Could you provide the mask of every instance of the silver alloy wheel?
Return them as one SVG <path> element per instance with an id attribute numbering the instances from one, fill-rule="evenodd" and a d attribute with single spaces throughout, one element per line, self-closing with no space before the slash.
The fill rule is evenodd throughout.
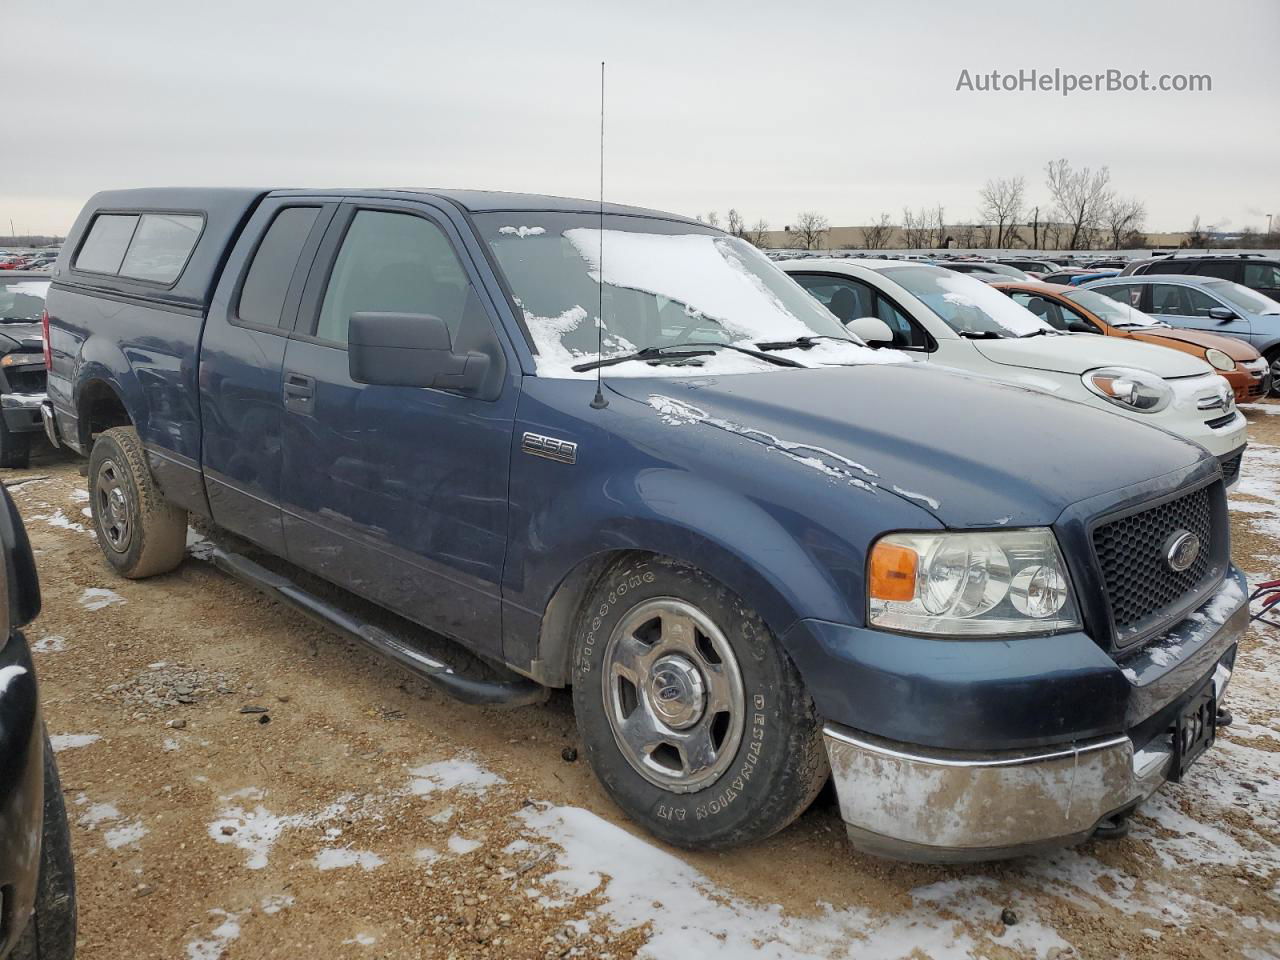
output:
<path id="1" fill-rule="evenodd" d="M 115 552 L 124 553 L 129 549 L 132 531 L 129 515 L 127 494 L 118 468 L 112 460 L 104 459 L 99 468 L 96 487 L 97 520 L 100 534 Z"/>
<path id="2" fill-rule="evenodd" d="M 686 601 L 670 597 L 650 599 L 629 612 L 612 632 L 605 650 L 601 678 L 606 712 L 618 747 L 631 766 L 651 783 L 676 793 L 691 793 L 715 781 L 732 762 L 742 738 L 746 709 L 741 673 L 727 637 L 703 611 Z"/>

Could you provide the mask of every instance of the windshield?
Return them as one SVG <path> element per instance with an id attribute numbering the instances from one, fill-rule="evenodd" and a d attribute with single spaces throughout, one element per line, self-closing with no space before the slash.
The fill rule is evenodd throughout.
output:
<path id="1" fill-rule="evenodd" d="M 1012 337 L 1023 336 L 1043 331 L 1053 331 L 1052 327 L 1002 293 L 973 278 L 943 269 L 925 266 L 894 266 L 878 271 L 922 301 L 957 333 Z"/>
<path id="2" fill-rule="evenodd" d="M 1111 325 L 1116 326 L 1168 326 L 1162 322 L 1093 290 L 1081 289 L 1074 289 L 1062 295 L 1067 299 L 1073 301 Z"/>
<path id="3" fill-rule="evenodd" d="M 1220 280 L 1204 282 L 1205 288 L 1245 312 L 1257 314 L 1280 314 L 1280 303 L 1245 286 L 1230 281 Z"/>
<path id="4" fill-rule="evenodd" d="M 749 348 L 806 338 L 828 338 L 794 349 L 778 349 L 770 354 L 810 366 L 903 360 L 891 351 L 873 351 L 846 332 L 841 322 L 750 244 L 709 228 L 653 218 L 606 215 L 602 234 L 598 214 L 529 212 L 479 214 L 473 218 L 493 252 L 524 315 L 541 377 L 594 378 L 597 372 L 571 368 L 597 358 L 597 325 L 603 273 L 603 357 L 618 357 L 646 348 L 677 348 L 682 344 L 723 344 Z M 783 369 L 765 360 L 732 350 L 714 349 L 702 356 L 681 360 L 677 349 L 660 358 L 609 365 L 604 376 L 661 376 L 741 373 Z"/>
<path id="5" fill-rule="evenodd" d="M 6 281 L 0 278 L 0 320 L 9 321 L 19 320 L 28 321 L 36 321 L 40 320 L 50 282 L 26 280 L 16 281 Z"/>

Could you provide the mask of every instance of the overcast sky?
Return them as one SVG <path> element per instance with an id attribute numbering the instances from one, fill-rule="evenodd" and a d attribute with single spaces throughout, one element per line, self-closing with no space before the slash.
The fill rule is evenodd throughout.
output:
<path id="1" fill-rule="evenodd" d="M 595 196 L 598 182 L 599 61 L 608 61 L 606 196 L 692 215 L 732 207 L 779 228 L 801 210 L 816 209 L 837 225 L 865 223 L 881 211 L 944 203 L 949 223 L 974 219 L 979 188 L 988 177 L 1024 175 L 1033 201 L 1044 202 L 1043 167 L 1053 157 L 1111 169 L 1115 188 L 1146 200 L 1148 231 L 1183 230 L 1197 213 L 1207 225 L 1266 227 L 1266 213 L 1280 214 L 1280 3 L 1275 0 L 939 2 L 876 0 L 815 3 L 691 0 L 634 2 L 366 0 L 338 4 L 296 0 L 0 2 L 0 33 L 6 108 L 0 127 L 0 231 L 64 233 L 85 199 L 97 189 L 144 185 L 455 186 Z M 1212 93 L 957 93 L 959 74 L 1030 69 L 1211 74 Z"/>

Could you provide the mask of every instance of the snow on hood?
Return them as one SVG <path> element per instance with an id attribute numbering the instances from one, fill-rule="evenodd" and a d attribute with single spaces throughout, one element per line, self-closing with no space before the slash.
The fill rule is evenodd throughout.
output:
<path id="1" fill-rule="evenodd" d="M 643 406 L 656 428 L 678 431 L 682 441 L 663 448 L 692 471 L 709 458 L 721 463 L 731 446 L 748 442 L 811 473 L 818 481 L 909 501 L 956 528 L 1049 524 L 1071 503 L 1189 467 L 1208 456 L 1196 445 L 1107 412 L 1026 389 L 931 369 L 920 363 L 855 369 L 830 368 L 788 371 L 786 376 L 620 379 L 607 382 L 612 392 Z M 758 471 L 762 465 L 742 458 L 741 470 Z"/>
<path id="2" fill-rule="evenodd" d="M 988 360 L 1004 365 L 1069 374 L 1080 374 L 1104 366 L 1121 366 L 1139 368 L 1165 378 L 1198 376 L 1212 371 L 1204 360 L 1190 354 L 1151 344 L 1110 337 L 1088 336 L 1046 336 L 1025 339 L 981 340 L 971 341 L 974 347 Z"/>

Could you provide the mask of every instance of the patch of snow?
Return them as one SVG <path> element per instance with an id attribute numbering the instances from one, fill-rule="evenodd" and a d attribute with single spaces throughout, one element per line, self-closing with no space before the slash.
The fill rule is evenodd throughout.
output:
<path id="1" fill-rule="evenodd" d="M 322 871 L 347 868 L 357 866 L 366 871 L 370 871 L 382 865 L 385 861 L 375 853 L 368 851 L 358 851 L 347 848 L 329 848 L 318 852 L 315 857 L 313 863 L 316 868 Z"/>
<path id="2" fill-rule="evenodd" d="M 802 465 L 815 470 L 831 478 L 874 493 L 877 488 L 857 475 L 855 471 L 871 478 L 878 477 L 876 473 L 863 465 L 823 447 L 804 443 L 787 441 L 765 431 L 744 426 L 709 414 L 696 406 L 668 396 L 653 394 L 648 397 L 649 405 L 658 412 L 663 422 L 675 426 L 705 424 L 759 443 Z M 817 456 L 803 455 L 802 450 Z"/>
<path id="3" fill-rule="evenodd" d="M 892 490 L 901 496 L 920 501 L 927 504 L 931 509 L 936 510 L 940 508 L 940 501 L 933 497 L 926 495 L 906 490 L 893 484 Z"/>
<path id="4" fill-rule="evenodd" d="M 213 542 L 188 525 L 186 536 L 186 550 L 194 558 L 200 560 L 207 560 L 211 559 L 215 546 Z"/>
<path id="5" fill-rule="evenodd" d="M 294 905 L 295 899 L 293 896 L 284 894 L 275 894 L 264 897 L 261 902 L 261 908 L 266 915 L 274 915 Z"/>
<path id="6" fill-rule="evenodd" d="M 860 908 L 837 909 L 823 903 L 817 916 L 784 916 L 780 904 L 759 904 L 738 897 L 677 857 L 580 808 L 550 806 L 524 809 L 516 816 L 557 848 L 556 870 L 536 882 L 566 897 L 597 892 L 603 901 L 599 909 L 624 928 L 652 921 L 655 901 L 662 904 L 664 923 L 654 925 L 641 956 L 666 960 L 735 960 L 744 956 L 785 960 L 814 957 L 854 956 L 874 958 L 929 957 L 933 960 L 962 960 L 991 953 L 968 929 L 966 920 L 978 929 L 988 929 L 1006 901 L 995 880 L 979 876 L 945 881 L 911 891 L 912 907 L 887 915 Z M 1030 902 L 1016 902 L 1021 919 L 992 942 L 1011 952 L 1042 957 L 1054 948 L 1064 952 L 1072 946 L 1038 918 Z"/>
<path id="7" fill-rule="evenodd" d="M 101 740 L 101 734 L 67 734 L 53 735 L 49 738 L 53 751 L 57 753 L 65 750 L 86 747 Z"/>
<path id="8" fill-rule="evenodd" d="M 164 739 L 162 746 L 163 752 L 177 752 L 180 748 L 180 744 L 175 738 L 170 737 Z"/>
<path id="9" fill-rule="evenodd" d="M 471 757 L 459 757 L 452 759 L 428 764 L 409 770 L 414 779 L 410 784 L 410 791 L 416 795 L 423 796 L 434 792 L 458 789 L 471 794 L 481 794 L 491 787 L 506 783 L 501 776 L 485 768 Z"/>
<path id="10" fill-rule="evenodd" d="M 217 843 L 232 844 L 248 854 L 244 865 L 249 869 L 259 870 L 266 867 L 271 849 L 286 829 L 314 825 L 334 819 L 346 811 L 346 804 L 341 799 L 315 814 L 276 815 L 269 810 L 260 802 L 266 797 L 265 791 L 251 787 L 221 798 L 222 807 L 217 818 L 208 825 L 207 834 Z M 255 804 L 252 810 L 245 809 L 245 802 Z"/>
<path id="11" fill-rule="evenodd" d="M 536 236 L 545 234 L 545 228 L 538 226 L 531 227 L 522 225 L 520 226 L 504 226 L 498 229 L 498 233 L 506 235 L 514 235 L 522 239 L 531 236 Z"/>
<path id="12" fill-rule="evenodd" d="M 343 945 L 349 945 L 372 946 L 377 942 L 377 938 L 370 934 L 364 933 L 357 933 L 353 938 L 342 941 Z"/>
<path id="13" fill-rule="evenodd" d="M 415 851 L 414 858 L 417 862 L 430 863 L 440 859 L 441 854 L 435 848 L 429 847 L 424 847 Z"/>
<path id="14" fill-rule="evenodd" d="M 109 849 L 117 849 L 123 846 L 136 844 L 150 831 L 137 820 L 132 820 L 111 828 L 104 832 L 104 841 Z"/>
<path id="15" fill-rule="evenodd" d="M 75 502 L 88 502 L 90 498 L 89 492 L 83 488 L 77 488 L 72 490 L 70 495 L 72 500 Z"/>
<path id="16" fill-rule="evenodd" d="M 228 946 L 240 937 L 241 929 L 239 921 L 240 916 L 220 909 L 210 910 L 211 915 L 223 919 L 207 937 L 191 941 L 186 944 L 186 952 L 187 960 L 220 960 Z"/>
<path id="17" fill-rule="evenodd" d="M 32 643 L 32 651 L 39 653 L 60 653 L 65 651 L 67 647 L 67 642 L 65 637 L 58 635 L 48 635 Z"/>
<path id="18" fill-rule="evenodd" d="M 458 834 L 454 834 L 448 839 L 447 846 L 451 852 L 458 855 L 464 855 L 474 851 L 483 845 L 481 841 L 463 837 Z"/>
<path id="19" fill-rule="evenodd" d="M 428 818 L 432 822 L 438 824 L 443 824 L 447 823 L 453 818 L 455 811 L 454 806 L 447 806 Z"/>
<path id="20" fill-rule="evenodd" d="M 70 520 L 64 513 L 60 507 L 53 514 L 33 516 L 29 518 L 32 520 L 43 520 L 52 526 L 80 533 L 85 533 L 89 532 L 83 524 Z"/>
<path id="21" fill-rule="evenodd" d="M 0 668 L 0 695 L 4 695 L 11 683 L 19 677 L 28 674 L 26 668 L 14 665 Z"/>
<path id="22" fill-rule="evenodd" d="M 112 590 L 104 588 L 86 588 L 80 596 L 79 601 L 82 606 L 91 611 L 97 611 L 113 605 L 126 603 L 125 598 Z"/>

